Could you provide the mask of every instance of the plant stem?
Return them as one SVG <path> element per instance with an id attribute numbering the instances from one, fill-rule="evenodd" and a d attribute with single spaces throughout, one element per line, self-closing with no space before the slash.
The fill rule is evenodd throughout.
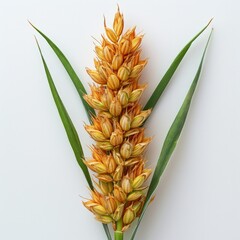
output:
<path id="1" fill-rule="evenodd" d="M 123 240 L 122 224 L 122 219 L 121 219 L 117 221 L 116 226 L 117 229 L 116 230 L 114 233 L 114 240 Z"/>

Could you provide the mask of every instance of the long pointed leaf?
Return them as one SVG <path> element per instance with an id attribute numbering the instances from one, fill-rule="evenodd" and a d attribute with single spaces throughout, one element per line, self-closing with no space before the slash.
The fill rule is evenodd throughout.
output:
<path id="1" fill-rule="evenodd" d="M 190 106 L 192 98 L 198 82 L 200 75 L 205 55 L 211 37 L 212 31 L 209 37 L 201 59 L 200 64 L 190 88 L 178 113 L 172 124 L 166 137 L 157 163 L 148 191 L 142 213 L 135 228 L 130 240 L 133 240 L 137 231 L 137 230 L 146 210 L 155 191 L 159 183 L 160 178 L 162 175 L 176 146 L 177 143 L 185 122 Z"/>
<path id="2" fill-rule="evenodd" d="M 44 58 L 39 45 L 37 41 L 38 48 L 43 62 L 43 63 L 45 71 L 51 91 L 56 105 L 61 119 L 67 134 L 68 138 L 73 150 L 78 163 L 82 170 L 84 174 L 90 188 L 93 189 L 93 187 L 91 179 L 88 170 L 86 166 L 83 162 L 82 160 L 84 155 L 83 153 L 82 146 L 75 128 L 70 118 L 62 101 L 58 93 L 50 73 Z M 107 224 L 102 224 L 105 232 L 107 236 L 108 240 L 112 240 Z"/>
<path id="3" fill-rule="evenodd" d="M 91 189 L 93 187 L 89 172 L 86 166 L 83 162 L 82 160 L 84 155 L 83 152 L 82 148 L 78 135 L 74 126 L 63 103 L 58 93 L 50 73 L 47 65 L 43 56 L 39 45 L 38 42 L 37 43 L 42 60 L 48 81 L 51 91 L 53 97 L 59 113 L 61 119 L 68 137 L 70 143 L 73 150 L 78 163 L 82 170 Z"/>
<path id="4" fill-rule="evenodd" d="M 192 38 L 180 52 L 176 57 L 159 83 L 148 101 L 144 108 L 144 110 L 146 110 L 154 107 L 157 103 L 162 94 L 167 86 L 176 70 L 187 52 L 192 44 L 201 34 L 209 25 L 211 23 L 212 19 L 211 19 L 207 25 L 195 36 Z"/>
<path id="5" fill-rule="evenodd" d="M 86 94 L 86 91 L 83 85 L 73 68 L 68 60 L 61 50 L 60 50 L 56 44 L 55 44 L 43 33 L 31 23 L 30 23 L 33 28 L 45 39 L 57 56 L 63 65 L 68 74 L 72 81 L 82 101 L 86 111 L 89 120 L 91 123 L 91 116 L 96 114 L 93 108 L 89 106 L 83 98 L 83 95 Z"/>

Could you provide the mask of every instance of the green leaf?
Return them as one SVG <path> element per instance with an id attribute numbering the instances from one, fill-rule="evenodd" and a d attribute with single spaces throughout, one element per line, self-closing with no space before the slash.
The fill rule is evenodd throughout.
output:
<path id="1" fill-rule="evenodd" d="M 37 41 L 38 48 L 41 56 L 45 71 L 51 91 L 53 97 L 59 113 L 61 119 L 68 137 L 70 143 L 73 150 L 78 163 L 82 170 L 91 189 L 93 188 L 92 182 L 89 173 L 88 169 L 82 160 L 84 156 L 81 144 L 78 135 L 74 126 L 63 103 L 58 93 L 50 73 L 47 65 L 43 56 L 39 45 Z"/>
<path id="2" fill-rule="evenodd" d="M 68 74 L 72 81 L 82 101 L 86 111 L 89 120 L 91 123 L 91 116 L 95 115 L 95 113 L 94 109 L 87 104 L 83 97 L 83 95 L 87 93 L 83 85 L 73 68 L 68 60 L 63 53 L 57 46 L 56 44 L 55 44 L 43 33 L 31 23 L 29 22 L 34 29 L 45 39 L 57 56 L 63 65 Z"/>
<path id="3" fill-rule="evenodd" d="M 195 36 L 190 41 L 180 52 L 176 57 L 159 83 L 148 101 L 144 108 L 144 110 L 146 110 L 154 107 L 157 103 L 162 94 L 167 86 L 176 70 L 184 57 L 188 50 L 192 44 L 201 34 L 209 25 L 211 23 L 212 19 L 211 19 L 207 25 Z"/>
<path id="4" fill-rule="evenodd" d="M 182 130 L 188 113 L 192 98 L 198 82 L 200 75 L 206 51 L 211 37 L 212 31 L 211 32 L 206 45 L 197 71 L 193 81 L 189 90 L 180 109 L 169 130 L 164 142 L 152 179 L 149 187 L 144 206 L 140 217 L 132 235 L 131 240 L 133 240 L 137 231 L 137 230 L 146 210 L 155 191 L 159 183 L 160 178 L 162 175 L 177 144 L 180 134 Z"/>
<path id="5" fill-rule="evenodd" d="M 47 65 L 43 56 L 39 45 L 37 41 L 38 48 L 43 62 L 43 63 L 45 71 L 51 91 L 53 97 L 59 113 L 61 119 L 67 134 L 68 138 L 73 150 L 78 163 L 82 170 L 84 174 L 90 188 L 93 189 L 93 187 L 89 172 L 86 166 L 83 162 L 82 160 L 84 156 L 80 140 L 79 139 L 78 135 L 74 126 L 61 99 L 58 93 L 50 73 Z M 107 224 L 102 224 L 108 239 L 108 240 L 112 240 Z"/>

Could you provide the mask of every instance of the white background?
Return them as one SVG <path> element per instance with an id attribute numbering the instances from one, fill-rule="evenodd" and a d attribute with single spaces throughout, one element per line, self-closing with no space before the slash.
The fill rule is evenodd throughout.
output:
<path id="1" fill-rule="evenodd" d="M 149 62 L 143 75 L 142 82 L 148 82 L 149 86 L 144 95 L 143 104 L 148 98 L 172 61 L 183 46 L 213 17 L 214 32 L 205 63 L 201 80 L 196 92 L 183 133 L 175 152 L 158 188 L 155 200 L 148 209 L 137 235 L 137 240 L 240 240 L 239 224 L 240 220 L 240 159 L 239 155 L 240 133 L 240 112 L 239 107 L 240 97 L 239 54 L 240 32 L 239 1 L 229 0 L 194 0 L 147 0 L 116 1 L 108 0 L 68 1 L 58 0 L 50 1 L 46 0 L 36 1 L 24 0 L 6 1 L 0 0 L 0 82 L 0 240 L 81 240 L 106 239 L 102 227 L 82 205 L 82 196 L 89 197 L 86 181 L 75 160 L 51 96 L 33 34 L 37 35 L 59 91 L 80 135 L 86 155 L 90 154 L 88 147 L 92 142 L 83 129 L 83 122 L 87 120 L 78 95 L 60 63 L 49 47 L 28 24 L 28 19 L 54 40 L 67 56 L 88 89 L 89 78 L 85 72 L 85 66 L 93 67 L 93 40 L 91 36 L 98 38 L 103 31 L 103 13 L 107 18 L 109 24 L 112 20 L 118 3 L 124 13 L 127 27 L 137 25 L 137 31 L 145 33 L 143 44 L 143 56 L 149 58 Z M 146 155 L 151 167 L 155 166 L 164 138 L 193 78 L 210 28 L 193 45 L 153 113 L 147 125 L 147 134 L 155 137 Z"/>

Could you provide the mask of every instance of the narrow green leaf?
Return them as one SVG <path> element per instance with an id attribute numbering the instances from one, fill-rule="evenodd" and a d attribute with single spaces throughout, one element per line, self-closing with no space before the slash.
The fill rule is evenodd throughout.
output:
<path id="1" fill-rule="evenodd" d="M 45 71 L 51 91 L 53 97 L 59 113 L 61 119 L 67 134 L 68 138 L 73 150 L 78 163 L 82 170 L 84 174 L 90 188 L 93 189 L 93 187 L 91 179 L 88 170 L 86 166 L 83 162 L 82 160 L 84 156 L 80 140 L 79 139 L 78 135 L 74 126 L 61 99 L 58 93 L 50 73 L 44 58 L 39 45 L 37 41 L 38 48 L 43 62 L 43 63 Z M 108 225 L 106 224 L 102 224 L 105 232 L 107 236 L 108 240 L 112 240 L 109 230 Z"/>
<path id="2" fill-rule="evenodd" d="M 86 166 L 83 162 L 82 160 L 84 155 L 83 152 L 82 148 L 78 135 L 74 126 L 61 99 L 58 93 L 50 73 L 47 65 L 43 56 L 39 45 L 37 41 L 38 48 L 41 56 L 45 71 L 51 91 L 53 97 L 59 113 L 61 119 L 68 137 L 70 143 L 73 150 L 78 163 L 82 170 L 91 189 L 93 188 L 92 182 L 90 177 L 89 172 Z"/>
<path id="3" fill-rule="evenodd" d="M 212 19 L 211 19 L 207 25 L 195 36 L 190 41 L 180 52 L 176 57 L 159 83 L 148 101 L 144 108 L 144 110 L 150 109 L 154 107 L 157 103 L 162 94 L 167 86 L 176 70 L 184 57 L 188 50 L 192 44 L 201 34 L 209 25 L 211 23 Z"/>
<path id="4" fill-rule="evenodd" d="M 211 37 L 212 31 L 211 32 L 206 45 L 197 71 L 193 81 L 189 90 L 180 109 L 169 130 L 164 142 L 152 179 L 150 184 L 141 216 L 140 216 L 137 224 L 132 235 L 131 240 L 133 240 L 137 231 L 137 230 L 146 210 L 155 191 L 159 183 L 160 178 L 162 175 L 176 146 L 177 143 L 185 122 L 188 113 L 192 98 L 198 82 L 200 75 L 206 51 Z"/>
<path id="5" fill-rule="evenodd" d="M 63 65 L 68 74 L 72 81 L 82 101 L 86 111 L 89 120 L 91 123 L 91 116 L 94 115 L 95 115 L 95 113 L 94 109 L 87 104 L 83 97 L 84 94 L 86 94 L 86 91 L 83 85 L 73 68 L 68 60 L 63 53 L 58 47 L 56 44 L 55 44 L 43 33 L 31 23 L 29 22 L 34 29 L 45 39 L 57 56 Z"/>

